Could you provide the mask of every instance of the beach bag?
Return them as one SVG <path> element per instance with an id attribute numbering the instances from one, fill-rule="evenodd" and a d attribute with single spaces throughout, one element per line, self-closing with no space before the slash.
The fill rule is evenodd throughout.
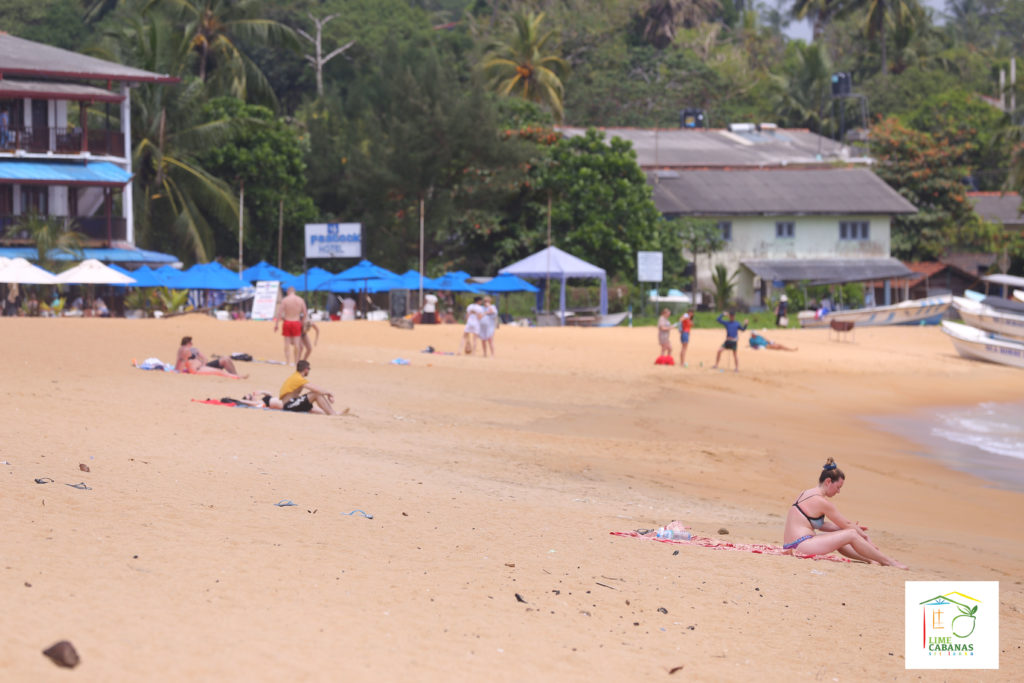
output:
<path id="1" fill-rule="evenodd" d="M 788 327 L 789 322 L 788 318 L 789 317 L 784 315 L 779 317 L 779 326 L 782 327 Z"/>
<path id="2" fill-rule="evenodd" d="M 252 361 L 253 357 L 247 353 L 238 352 L 230 354 L 231 359 L 241 361 Z"/>

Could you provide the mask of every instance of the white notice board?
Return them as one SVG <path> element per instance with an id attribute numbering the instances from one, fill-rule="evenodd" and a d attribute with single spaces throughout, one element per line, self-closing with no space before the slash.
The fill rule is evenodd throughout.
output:
<path id="1" fill-rule="evenodd" d="M 663 253 L 660 251 L 637 251 L 637 260 L 638 282 L 643 282 L 660 283 L 663 278 Z"/>
<path id="2" fill-rule="evenodd" d="M 280 284 L 278 281 L 258 281 L 256 284 L 251 316 L 251 320 L 270 320 L 274 318 L 278 301 L 278 297 Z"/>
<path id="3" fill-rule="evenodd" d="M 305 224 L 305 255 L 307 259 L 322 258 L 362 258 L 362 225 L 358 223 L 325 223 L 321 224 Z"/>

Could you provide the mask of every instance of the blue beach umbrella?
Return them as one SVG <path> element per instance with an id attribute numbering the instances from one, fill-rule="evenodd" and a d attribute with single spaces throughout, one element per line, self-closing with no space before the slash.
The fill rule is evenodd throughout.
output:
<path id="1" fill-rule="evenodd" d="M 320 267 L 312 267 L 304 273 L 300 273 L 296 275 L 291 275 L 281 281 L 282 290 L 292 286 L 298 291 L 312 291 L 318 289 L 320 285 L 336 275 Z"/>
<path id="2" fill-rule="evenodd" d="M 493 294 L 515 292 L 528 292 L 535 293 L 540 291 L 537 287 L 522 279 L 514 275 L 508 274 L 503 275 L 498 275 L 488 282 L 477 286 L 481 290 Z"/>
<path id="3" fill-rule="evenodd" d="M 239 278 L 238 274 L 213 261 L 213 263 L 197 264 L 186 271 L 179 273 L 176 277 L 168 279 L 168 286 L 175 289 L 235 290 L 249 285 L 247 282 Z"/>
<path id="4" fill-rule="evenodd" d="M 318 286 L 317 289 L 339 292 L 358 291 L 368 290 L 368 282 L 376 280 L 392 280 L 396 278 L 396 274 L 365 259 L 358 264 L 342 272 Z"/>
<path id="5" fill-rule="evenodd" d="M 458 273 L 448 273 L 434 280 L 435 289 L 443 291 L 479 293 L 479 289 L 473 286 L 469 285 L 465 282 L 469 275 L 460 272 Z"/>
<path id="6" fill-rule="evenodd" d="M 165 279 L 155 271 L 146 266 L 142 266 L 134 271 L 130 271 L 112 263 L 110 267 L 135 279 L 136 283 L 133 285 L 120 285 L 120 287 L 130 286 L 137 287 L 156 287 L 165 286 Z"/>
<path id="7" fill-rule="evenodd" d="M 277 281 L 282 282 L 287 278 L 292 278 L 291 274 L 264 261 L 261 261 L 255 265 L 243 270 L 242 277 L 246 282 L 269 281 Z"/>

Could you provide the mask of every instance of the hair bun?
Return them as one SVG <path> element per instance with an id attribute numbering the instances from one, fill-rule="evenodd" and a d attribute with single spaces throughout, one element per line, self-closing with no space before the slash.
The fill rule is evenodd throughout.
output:
<path id="1" fill-rule="evenodd" d="M 829 462 L 829 463 L 823 466 L 823 471 L 829 471 L 837 469 L 837 466 L 835 462 Z"/>

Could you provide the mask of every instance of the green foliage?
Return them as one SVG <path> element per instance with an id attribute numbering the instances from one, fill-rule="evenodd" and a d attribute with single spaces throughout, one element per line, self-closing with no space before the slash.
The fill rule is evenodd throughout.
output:
<path id="1" fill-rule="evenodd" d="M 878 162 L 876 173 L 918 208 L 918 214 L 893 218 L 891 241 L 893 256 L 908 260 L 934 260 L 949 251 L 991 251 L 994 230 L 979 220 L 966 196 L 966 190 L 962 181 L 966 174 L 964 163 L 967 153 L 965 143 L 944 136 L 936 137 L 908 128 L 895 119 L 889 118 L 872 128 L 872 151 Z"/>
<path id="2" fill-rule="evenodd" d="M 68 225 L 65 219 L 58 217 L 40 216 L 34 213 L 21 215 L 18 220 L 7 229 L 5 237 L 12 240 L 27 240 L 37 249 L 36 263 L 42 268 L 51 271 L 59 270 L 68 263 L 54 260 L 51 256 L 60 253 L 68 254 L 77 260 L 81 260 L 85 237 L 75 229 L 74 224 Z"/>
<path id="3" fill-rule="evenodd" d="M 82 31 L 80 9 L 77 0 L 4 0 L 0 28 L 14 36 L 43 43 L 70 50 L 78 50 L 83 44 L 85 35 Z"/>
<path id="4" fill-rule="evenodd" d="M 564 88 L 561 78 L 568 70 L 568 64 L 561 56 L 550 52 L 554 32 L 541 27 L 545 17 L 544 13 L 520 12 L 513 15 L 515 31 L 511 39 L 506 42 L 499 42 L 492 46 L 481 65 L 490 79 L 490 88 L 503 96 L 514 95 L 526 100 L 543 104 L 550 108 L 556 120 L 561 121 L 563 117 L 563 94 Z"/>
<path id="5" fill-rule="evenodd" d="M 736 285 L 736 279 L 738 275 L 738 270 L 729 275 L 727 268 L 722 264 L 715 264 L 712 276 L 712 282 L 715 289 L 715 305 L 718 311 L 722 311 L 727 310 L 731 305 Z"/>
<path id="6" fill-rule="evenodd" d="M 635 255 L 638 250 L 656 249 L 664 243 L 671 248 L 674 240 L 672 236 L 661 238 L 668 224 L 661 221 L 644 174 L 636 163 L 636 156 L 629 143 L 615 137 L 607 143 L 602 133 L 591 128 L 585 135 L 561 139 L 552 147 L 550 160 L 540 173 L 540 194 L 550 192 L 553 198 L 552 231 L 554 243 L 566 251 L 606 269 L 610 276 L 620 275 L 635 281 L 636 268 Z"/>
<path id="7" fill-rule="evenodd" d="M 305 190 L 306 167 L 304 157 L 310 151 L 297 130 L 278 118 L 266 107 L 246 104 L 237 99 L 224 97 L 211 100 L 203 108 L 203 117 L 209 122 L 229 121 L 232 129 L 221 143 L 199 153 L 195 159 L 209 173 L 220 178 L 232 178 L 244 183 L 245 193 L 244 202 L 246 215 L 244 244 L 246 261 L 252 263 L 263 260 L 276 264 L 280 204 L 283 200 L 284 224 L 283 242 L 284 268 L 296 268 L 302 263 L 304 225 L 317 219 L 319 213 Z M 218 254 L 237 253 L 238 244 L 237 224 L 215 223 L 213 227 L 215 250 Z"/>
<path id="8" fill-rule="evenodd" d="M 188 300 L 188 290 L 172 290 L 165 287 L 160 287 L 156 289 L 156 301 L 163 312 L 172 313 L 183 310 Z"/>
<path id="9" fill-rule="evenodd" d="M 678 218 L 670 221 L 670 229 L 679 235 L 683 251 L 692 254 L 693 271 L 691 292 L 694 302 L 696 299 L 698 274 L 697 273 L 697 261 L 699 256 L 703 254 L 711 254 L 723 248 L 725 243 L 720 230 L 716 221 L 707 219 L 689 218 Z"/>

